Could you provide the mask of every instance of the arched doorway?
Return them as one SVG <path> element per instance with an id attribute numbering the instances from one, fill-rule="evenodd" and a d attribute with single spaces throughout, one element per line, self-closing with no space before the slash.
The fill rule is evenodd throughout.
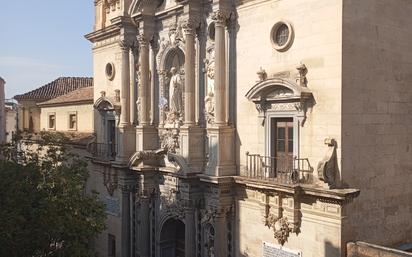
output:
<path id="1" fill-rule="evenodd" d="M 185 225 L 182 221 L 175 219 L 168 219 L 164 224 L 161 231 L 160 238 L 160 257 L 185 257 Z"/>

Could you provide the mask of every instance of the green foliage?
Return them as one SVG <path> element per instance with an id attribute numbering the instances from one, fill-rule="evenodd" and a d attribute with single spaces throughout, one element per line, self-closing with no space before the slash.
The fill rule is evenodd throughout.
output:
<path id="1" fill-rule="evenodd" d="M 20 144 L 16 143 L 4 146 L 1 150 L 4 157 L 0 164 L 0 256 L 37 257 L 54 256 L 58 257 L 73 256 L 80 257 L 95 256 L 88 245 L 91 240 L 104 230 L 106 217 L 103 204 L 96 194 L 86 194 L 85 189 L 88 176 L 87 163 L 77 156 L 71 153 L 67 146 L 68 140 L 63 134 L 55 133 L 42 133 L 36 142 Z"/>

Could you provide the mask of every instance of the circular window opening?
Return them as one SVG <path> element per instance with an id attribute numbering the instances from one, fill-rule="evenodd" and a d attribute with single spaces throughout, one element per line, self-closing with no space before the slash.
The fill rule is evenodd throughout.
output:
<path id="1" fill-rule="evenodd" d="M 285 22 L 282 21 L 275 24 L 272 29 L 271 34 L 271 40 L 274 47 L 277 51 L 285 51 L 290 47 L 293 42 L 293 31 L 292 27 L 289 23 Z"/>
<path id="2" fill-rule="evenodd" d="M 106 76 L 109 80 L 113 80 L 115 74 L 115 70 L 114 65 L 113 63 L 107 63 L 105 70 Z"/>
<path id="3" fill-rule="evenodd" d="M 211 22 L 208 27 L 208 35 L 210 40 L 214 41 L 215 39 L 215 23 L 213 22 Z"/>

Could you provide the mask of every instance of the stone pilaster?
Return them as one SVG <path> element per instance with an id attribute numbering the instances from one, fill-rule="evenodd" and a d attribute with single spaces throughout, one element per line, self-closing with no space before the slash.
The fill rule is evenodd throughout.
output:
<path id="1" fill-rule="evenodd" d="M 141 257 L 150 257 L 150 198 L 145 196 L 141 196 L 140 199 L 141 206 L 140 211 L 140 217 L 139 236 L 140 240 L 139 244 L 140 254 Z"/>
<path id="2" fill-rule="evenodd" d="M 131 225 L 130 198 L 131 194 L 134 190 L 133 186 L 127 185 L 123 185 L 122 187 L 121 185 L 122 201 L 122 210 L 121 215 L 122 219 L 121 226 L 121 256 L 124 257 L 130 257 L 131 255 L 131 230 L 130 232 Z"/>
<path id="3" fill-rule="evenodd" d="M 194 209 L 190 208 L 187 208 L 185 212 L 185 222 L 186 220 L 185 227 L 185 256 L 187 257 L 191 257 L 196 256 L 196 234 L 195 213 Z"/>

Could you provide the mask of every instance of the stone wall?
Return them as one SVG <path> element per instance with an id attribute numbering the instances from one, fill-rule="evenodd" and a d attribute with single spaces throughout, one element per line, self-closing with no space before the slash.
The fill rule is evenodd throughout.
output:
<path id="1" fill-rule="evenodd" d="M 91 133 L 94 131 L 93 120 L 93 114 L 94 112 L 92 104 L 82 104 L 77 105 L 60 106 L 46 107 L 41 107 L 41 117 L 40 126 L 41 130 L 49 130 L 48 125 L 48 115 L 52 113 L 56 114 L 55 119 L 55 131 L 62 131 L 60 132 L 69 131 L 76 132 Z M 69 130 L 69 114 L 77 114 L 77 130 Z"/>
<path id="2" fill-rule="evenodd" d="M 254 104 L 246 99 L 245 95 L 258 81 L 257 71 L 261 68 L 266 70 L 269 78 L 275 73 L 288 72 L 296 72 L 296 68 L 300 63 L 304 63 L 308 70 L 307 78 L 308 82 L 307 86 L 313 92 L 315 104 L 307 114 L 307 119 L 303 127 L 299 128 L 300 138 L 299 149 L 301 157 L 308 157 L 312 166 L 316 167 L 317 163 L 321 160 L 326 150 L 324 139 L 328 137 L 335 138 L 340 146 L 341 122 L 341 33 L 342 0 L 310 0 L 268 1 L 256 0 L 254 1 L 244 1 L 245 3 L 237 7 L 238 19 L 238 26 L 236 52 L 237 61 L 236 80 L 236 111 L 238 139 L 237 144 L 241 166 L 245 164 L 245 153 L 270 154 L 265 152 L 265 131 Z M 283 52 L 276 51 L 271 43 L 270 34 L 272 27 L 280 20 L 288 21 L 293 26 L 295 35 L 293 43 L 287 51 Z M 337 155 L 340 156 L 340 148 Z"/>
<path id="3" fill-rule="evenodd" d="M 361 189 L 361 193 L 348 211 L 348 217 L 343 227 L 344 240 L 362 240 L 382 245 L 394 245 L 412 241 L 412 203 L 411 199 L 412 191 L 410 184 L 412 180 L 412 136 L 411 132 L 412 126 L 412 53 L 411 49 L 412 35 L 411 29 L 412 19 L 412 2 L 408 0 L 379 1 L 375 0 L 343 0 L 343 31 L 342 130 L 342 178 L 349 186 Z"/>
<path id="4" fill-rule="evenodd" d="M 405 257 L 412 256 L 412 253 L 408 253 L 406 252 L 380 246 L 366 243 L 362 242 L 358 242 L 354 243 L 348 243 L 347 246 L 347 257 Z"/>

